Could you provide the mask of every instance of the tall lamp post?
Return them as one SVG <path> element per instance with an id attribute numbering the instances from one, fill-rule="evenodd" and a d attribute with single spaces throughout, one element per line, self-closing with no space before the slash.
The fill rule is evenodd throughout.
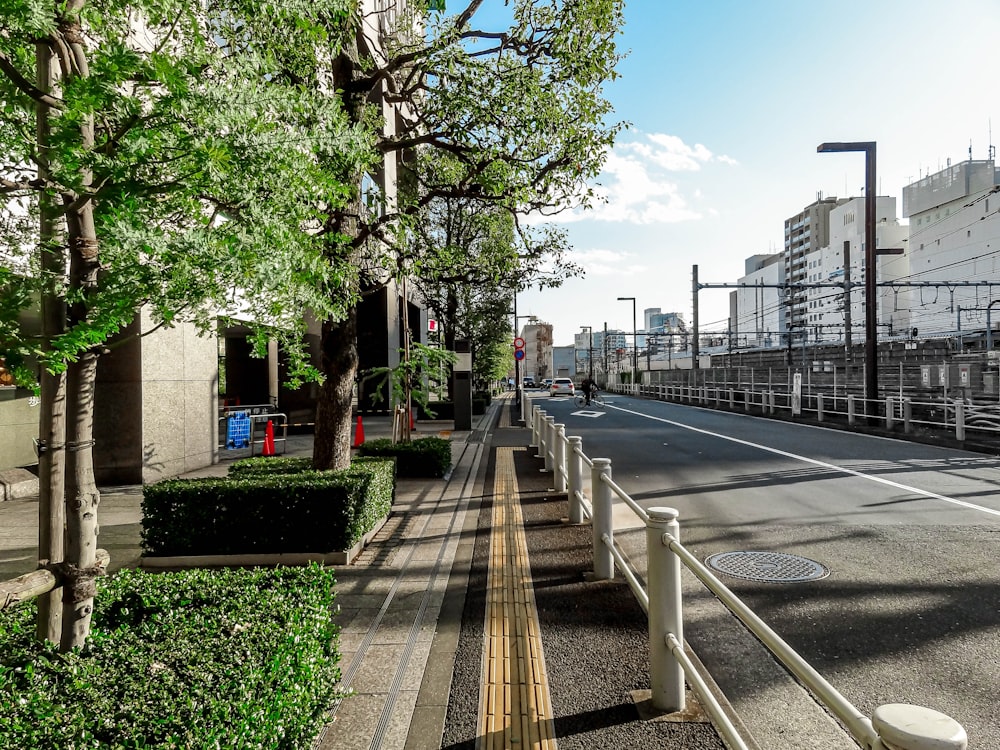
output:
<path id="1" fill-rule="evenodd" d="M 865 186 L 865 374 L 865 387 L 866 413 L 873 415 L 872 401 L 878 398 L 877 347 L 876 253 L 875 225 L 876 219 L 876 141 L 867 142 L 830 142 L 820 144 L 817 148 L 817 153 L 846 152 L 864 152 L 866 161 Z"/>
<path id="2" fill-rule="evenodd" d="M 618 296 L 617 301 L 631 301 L 633 309 L 633 364 L 632 385 L 636 384 L 638 372 L 638 362 L 637 355 L 638 353 L 637 338 L 636 297 L 630 297 Z"/>

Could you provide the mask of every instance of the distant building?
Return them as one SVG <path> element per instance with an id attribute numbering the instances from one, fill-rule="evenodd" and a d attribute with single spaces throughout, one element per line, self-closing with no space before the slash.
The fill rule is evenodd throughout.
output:
<path id="1" fill-rule="evenodd" d="M 525 356 L 521 366 L 522 377 L 532 376 L 537 384 L 543 379 L 554 377 L 553 356 L 553 328 L 551 323 L 537 323 L 526 324 L 520 333 L 525 342 Z"/>
<path id="2" fill-rule="evenodd" d="M 990 281 L 1000 286 L 1000 263 L 996 254 L 1000 243 L 1000 180 L 993 159 L 964 161 L 921 179 L 903 188 L 903 217 L 909 219 L 909 267 L 913 281 L 942 282 L 941 286 L 926 286 L 899 293 L 910 311 L 909 326 L 922 336 L 963 331 L 985 330 L 987 308 L 992 301 L 991 287 L 949 286 L 951 282 L 972 281 Z M 1000 311 L 992 307 L 991 328 L 1000 322 Z"/>
<path id="3" fill-rule="evenodd" d="M 736 310 L 732 315 L 731 328 L 735 346 L 760 347 L 780 346 L 785 332 L 785 310 L 783 305 L 784 291 L 781 287 L 785 281 L 784 253 L 753 255 L 745 261 L 745 275 L 738 280 L 739 287 L 734 293 Z"/>
<path id="4" fill-rule="evenodd" d="M 784 275 L 786 283 L 793 285 L 806 282 L 809 275 L 808 255 L 829 244 L 829 213 L 846 200 L 834 197 L 828 198 L 818 197 L 816 201 L 784 221 Z M 787 297 L 784 301 L 784 330 L 790 330 L 804 326 L 808 318 L 808 301 L 804 289 L 791 286 Z"/>

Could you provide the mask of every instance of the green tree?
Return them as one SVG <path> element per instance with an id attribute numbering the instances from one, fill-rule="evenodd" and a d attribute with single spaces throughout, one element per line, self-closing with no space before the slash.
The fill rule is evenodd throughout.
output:
<path id="1" fill-rule="evenodd" d="M 300 341 L 302 314 L 307 308 L 332 321 L 352 304 L 351 268 L 330 262 L 335 237 L 321 234 L 324 221 L 351 195 L 341 178 L 363 169 L 370 154 L 370 130 L 348 120 L 331 89 L 302 85 L 303 80 L 330 82 L 330 63 L 339 50 L 339 29 L 351 24 L 355 4 L 346 0 L 94 0 L 0 0 L 0 188 L 14 217 L 43 215 L 40 232 L 18 218 L 4 222 L 3 249 L 10 261 L 0 275 L 4 298 L 18 303 L 0 305 L 0 352 L 23 378 L 33 357 L 54 381 L 43 380 L 44 416 L 65 413 L 65 432 L 56 420 L 42 425 L 44 490 L 57 493 L 64 472 L 67 514 L 66 555 L 59 568 L 71 592 L 63 611 L 61 647 L 79 646 L 88 633 L 94 586 L 98 494 L 93 475 L 92 448 L 96 364 L 108 341 L 132 321 L 141 306 L 147 306 L 160 326 L 188 319 L 208 331 L 221 311 L 236 311 L 283 333 L 289 343 Z M 49 323 L 42 338 L 22 329 L 16 311 L 40 293 Z M 297 374 L 307 374 L 301 355 Z"/>
<path id="2" fill-rule="evenodd" d="M 475 379 L 481 384 L 504 376 L 511 363 L 511 321 L 513 294 L 530 286 L 558 286 L 565 277 L 579 273 L 580 269 L 568 259 L 568 247 L 564 232 L 549 225 L 537 229 L 519 226 L 516 216 L 502 207 L 474 198 L 436 198 L 424 206 L 414 227 L 407 250 L 410 271 L 423 298 L 436 313 L 442 328 L 445 348 L 454 349 L 455 338 L 468 338 L 473 344 Z M 501 350 L 505 346 L 504 367 L 494 358 Z"/>
<path id="3" fill-rule="evenodd" d="M 452 16 L 428 13 L 428 2 L 409 2 L 397 19 L 396 34 L 372 45 L 358 22 L 353 43 L 346 43 L 334 69 L 338 91 L 343 91 L 347 113 L 356 124 L 392 111 L 392 118 L 374 128 L 378 150 L 402 170 L 395 200 L 382 199 L 382 211 L 370 216 L 362 215 L 359 173 L 354 203 L 332 213 L 326 229 L 351 240 L 350 262 L 361 270 L 359 282 L 374 286 L 390 278 L 398 263 L 397 253 L 425 207 L 438 198 L 474 198 L 512 216 L 552 213 L 589 202 L 594 197 L 586 182 L 596 177 L 621 124 L 607 121 L 612 111 L 602 88 L 614 76 L 619 54 L 614 41 L 622 25 L 622 0 L 514 0 L 510 5 L 513 21 L 507 28 L 478 27 L 482 0 L 473 0 Z M 349 464 L 352 389 L 357 371 L 356 312 L 354 308 L 343 320 L 323 323 L 321 369 L 326 377 L 317 408 L 314 466 L 340 468 Z"/>

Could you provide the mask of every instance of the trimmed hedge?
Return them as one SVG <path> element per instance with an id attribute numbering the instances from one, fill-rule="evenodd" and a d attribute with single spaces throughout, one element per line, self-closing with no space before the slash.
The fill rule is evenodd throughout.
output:
<path id="1" fill-rule="evenodd" d="M 312 470 L 312 459 L 307 457 L 253 457 L 237 460 L 229 468 L 227 477 L 231 478 L 252 475 L 299 473 Z"/>
<path id="2" fill-rule="evenodd" d="M 394 466 L 390 460 L 356 460 L 348 470 L 337 472 L 307 471 L 272 473 L 264 466 L 242 468 L 233 478 L 173 479 L 146 486 L 142 503 L 142 546 L 144 554 L 154 556 L 299 553 L 304 552 L 326 552 L 349 549 L 391 511 L 395 486 Z M 256 459 L 265 463 L 276 459 Z"/>
<path id="3" fill-rule="evenodd" d="M 393 443 L 388 437 L 367 441 L 359 447 L 359 454 L 363 456 L 392 457 L 396 459 L 396 469 L 399 477 L 444 477 L 451 465 L 451 445 L 449 440 L 438 437 L 426 437 L 414 440 L 408 443 Z"/>
<path id="4" fill-rule="evenodd" d="M 82 650 L 64 654 L 34 638 L 35 602 L 30 602 L 0 613 L 0 748 L 217 748 L 227 750 L 254 748 L 310 749 L 333 699 L 340 676 L 336 626 L 331 622 L 335 583 L 332 571 L 315 565 L 303 568 L 199 571 L 154 574 L 129 569 L 99 580 L 91 636 Z"/>

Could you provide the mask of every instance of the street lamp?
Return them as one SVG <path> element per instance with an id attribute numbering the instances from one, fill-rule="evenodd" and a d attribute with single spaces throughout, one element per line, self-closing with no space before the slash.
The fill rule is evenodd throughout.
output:
<path id="1" fill-rule="evenodd" d="M 630 297 L 618 296 L 617 301 L 631 301 L 633 309 L 633 365 L 632 384 L 635 385 L 638 373 L 638 368 L 637 351 L 638 353 L 637 338 L 636 309 L 636 297 Z"/>
<path id="2" fill-rule="evenodd" d="M 820 144 L 817 148 L 817 153 L 846 152 L 864 152 L 866 160 L 865 187 L 865 368 L 865 387 L 866 413 L 873 414 L 868 404 L 878 397 L 877 344 L 876 260 L 875 235 L 876 207 L 876 141 L 867 142 L 833 142 Z"/>

